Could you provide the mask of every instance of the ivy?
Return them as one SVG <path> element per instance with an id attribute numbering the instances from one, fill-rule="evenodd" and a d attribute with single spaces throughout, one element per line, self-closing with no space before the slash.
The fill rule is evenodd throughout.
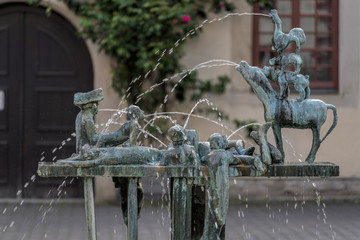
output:
<path id="1" fill-rule="evenodd" d="M 184 101 L 188 96 L 192 100 L 197 100 L 207 93 L 221 94 L 225 92 L 226 86 L 231 80 L 225 76 L 218 77 L 217 81 L 202 80 L 197 77 L 196 72 L 179 74 L 177 78 L 173 76 L 180 73 L 186 68 L 179 62 L 185 53 L 182 48 L 183 42 L 190 38 L 198 35 L 200 31 L 194 31 L 201 21 L 207 18 L 208 12 L 219 13 L 232 12 L 235 8 L 234 4 L 226 0 L 96 0 L 79 3 L 74 0 L 61 0 L 80 17 L 81 35 L 99 45 L 100 49 L 113 58 L 116 62 L 112 68 L 112 86 L 121 98 L 125 98 L 129 104 L 136 104 L 146 112 L 152 113 L 161 105 L 165 112 L 176 101 Z M 38 5 L 42 0 L 28 0 L 29 4 Z M 51 5 L 46 12 L 51 15 Z M 188 38 L 183 37 L 190 34 Z"/>

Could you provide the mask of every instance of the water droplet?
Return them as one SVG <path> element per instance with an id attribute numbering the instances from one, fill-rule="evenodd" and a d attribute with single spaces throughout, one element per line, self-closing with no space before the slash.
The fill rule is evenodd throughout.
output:
<path id="1" fill-rule="evenodd" d="M 52 153 L 55 153 L 57 150 L 56 146 L 52 151 Z"/>
<path id="2" fill-rule="evenodd" d="M 9 226 L 11 228 L 14 226 L 15 222 L 16 221 L 12 221 Z"/>
<path id="3" fill-rule="evenodd" d="M 27 188 L 29 186 L 29 182 L 27 182 L 24 184 L 24 188 Z"/>
<path id="4" fill-rule="evenodd" d="M 20 202 L 20 206 L 23 205 L 24 201 L 24 199 Z"/>
<path id="5" fill-rule="evenodd" d="M 21 195 L 22 191 L 23 190 L 18 190 L 16 195 L 19 196 Z"/>
<path id="6" fill-rule="evenodd" d="M 18 208 L 16 205 L 13 210 L 13 212 L 16 212 Z"/>
<path id="7" fill-rule="evenodd" d="M 7 210 L 7 208 L 4 208 L 3 212 L 1 213 L 4 214 L 5 214 Z"/>
<path id="8" fill-rule="evenodd" d="M 33 183 L 36 179 L 36 175 L 34 175 L 36 174 L 32 175 L 31 180 Z"/>
<path id="9" fill-rule="evenodd" d="M 234 184 L 237 184 L 237 182 L 235 178 L 232 180 L 234 180 Z"/>

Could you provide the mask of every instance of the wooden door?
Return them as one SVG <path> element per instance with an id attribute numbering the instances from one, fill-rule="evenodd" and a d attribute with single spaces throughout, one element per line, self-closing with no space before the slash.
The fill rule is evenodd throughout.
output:
<path id="1" fill-rule="evenodd" d="M 17 193 L 24 197 L 53 197 L 57 195 L 59 185 L 63 183 L 64 179 L 42 179 L 36 176 L 37 162 L 42 161 L 52 161 L 70 156 L 75 150 L 75 139 L 72 135 L 75 131 L 75 118 L 78 110 L 73 104 L 73 93 L 80 91 L 87 91 L 92 89 L 93 78 L 91 60 L 85 44 L 78 36 L 77 32 L 65 19 L 53 12 L 50 18 L 46 17 L 44 9 L 31 7 L 24 5 L 7 5 L 0 8 L 0 154 L 4 157 L 0 158 L 0 197 L 15 197 Z M 82 190 L 78 188 L 79 180 L 66 179 L 66 186 L 60 188 L 60 195 L 64 197 L 82 197 Z M 2 100 L 4 107 L 1 109 Z"/>

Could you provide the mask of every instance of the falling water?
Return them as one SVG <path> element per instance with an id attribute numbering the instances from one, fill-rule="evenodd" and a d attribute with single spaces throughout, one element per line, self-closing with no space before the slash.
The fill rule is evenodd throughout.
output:
<path id="1" fill-rule="evenodd" d="M 256 123 L 246 125 L 234 131 L 222 123 L 210 119 L 193 113 L 200 103 L 206 103 L 213 108 L 213 104 L 208 99 L 203 99 L 196 103 L 189 113 L 177 112 L 158 113 L 146 115 L 146 117 L 154 116 L 153 118 L 147 121 L 146 126 L 153 124 L 156 119 L 167 119 L 176 125 L 176 120 L 167 115 L 185 115 L 187 118 L 184 124 L 184 128 L 186 128 L 191 117 L 199 118 L 218 125 L 230 131 L 231 133 L 228 138 L 229 139 L 240 130 L 248 126 L 255 125 L 260 125 Z M 168 78 L 164 79 L 159 83 L 152 86 L 147 90 L 137 96 L 137 102 L 140 101 L 143 95 L 152 91 L 166 82 L 175 80 L 180 77 L 177 81 L 170 94 L 172 93 L 181 81 L 191 73 L 196 70 L 204 68 L 208 68 L 228 66 L 236 66 L 237 64 L 228 60 L 215 59 L 201 63 L 192 68 L 183 71 Z M 156 71 L 161 63 L 161 59 L 167 54 L 172 54 L 177 47 L 187 38 L 195 33 L 206 25 L 221 21 L 233 16 L 251 16 L 255 15 L 267 17 L 270 15 L 253 13 L 230 13 L 222 17 L 204 21 L 193 29 L 188 32 L 185 36 L 174 43 L 174 47 L 168 50 L 166 49 L 162 51 L 155 67 L 144 75 L 145 79 L 151 72 Z M 53 204 L 60 199 L 64 193 L 61 189 L 67 185 L 65 180 L 57 187 L 59 188 L 50 189 L 48 193 L 49 197 L 55 189 L 57 198 L 51 200 L 49 204 L 41 205 L 38 212 L 42 212 L 42 216 L 41 223 L 43 223 L 53 208 Z M 102 131 L 102 133 L 106 132 L 111 124 L 118 123 L 115 119 L 116 117 L 120 117 L 127 111 L 119 108 L 122 106 L 129 95 L 126 94 L 118 105 L 118 109 L 99 109 L 99 111 L 114 111 L 115 113 L 110 117 Z M 316 202 L 324 223 L 327 224 L 326 220 L 327 218 L 325 211 L 326 207 L 325 203 L 321 203 L 320 191 L 316 189 Z M 169 195 L 169 182 L 167 181 L 167 191 L 164 183 L 164 179 L 161 179 L 161 184 L 164 189 L 162 189 L 162 204 L 161 208 L 169 201 L 170 197 L 166 195 L 166 191 Z M 52 150 L 53 155 L 57 151 L 63 148 L 64 145 L 72 139 L 70 137 L 60 143 L 62 145 Z M 24 190 L 32 183 L 36 181 L 36 176 L 35 173 L 24 185 Z M 242 226 L 246 239 L 251 239 L 252 237 L 251 233 L 247 231 L 246 225 L 244 223 Z M 143 129 L 141 133 L 151 136 L 162 145 L 166 147 L 167 145 Z M 3 227 L 2 230 L 4 232 L 9 228 L 16 226 L 16 221 L 11 221 L 8 225 Z M 16 212 L 21 205 L 25 204 L 23 199 L 18 205 L 13 208 L 13 212 Z M 238 212 L 238 216 L 245 219 L 245 213 L 241 208 Z M 139 76 L 132 81 L 130 85 L 140 80 L 143 76 Z M 12 210 L 10 209 L 4 208 L 2 212 L 3 215 Z M 245 198 L 245 207 L 248 208 L 248 198 L 246 194 Z M 269 214 L 269 218 L 275 218 L 275 211 Z M 298 205 L 296 197 L 294 197 L 295 201 L 294 208 L 296 210 Z M 267 209 L 271 210 L 271 204 L 267 202 Z M 40 161 L 44 161 L 45 159 L 42 152 Z M 305 205 L 305 200 L 301 203 L 302 213 L 303 211 L 303 205 Z M 162 225 L 164 225 L 165 218 L 162 214 Z M 333 233 L 333 237 L 335 234 L 330 223 L 329 227 Z M 21 240 L 24 240 L 27 235 L 23 233 Z M 21 195 L 22 191 L 18 189 L 17 196 Z M 74 178 L 71 178 L 69 185 L 73 184 Z M 315 190 L 317 186 L 313 181 L 312 185 Z M 47 238 L 47 234 L 44 232 L 44 238 Z M 127 93 L 130 91 L 131 86 L 127 89 Z M 241 202 L 242 198 L 239 193 L 239 199 Z M 165 104 L 169 96 L 164 99 Z M 286 209 L 285 213 L 287 217 L 288 213 Z M 153 194 L 152 196 L 151 205 L 153 201 Z M 71 137 L 76 137 L 73 133 Z M 286 223 L 288 223 L 288 219 L 285 219 Z M 217 107 L 212 109 L 216 111 Z M 234 178 L 234 182 L 236 185 L 236 181 Z M 114 218 L 118 218 L 116 214 Z M 273 228 L 273 232 L 275 232 L 275 228 Z M 279 227 L 277 231 L 281 231 Z M 116 230 L 114 230 L 114 234 L 116 234 Z M 169 209 L 167 214 L 170 214 Z"/>

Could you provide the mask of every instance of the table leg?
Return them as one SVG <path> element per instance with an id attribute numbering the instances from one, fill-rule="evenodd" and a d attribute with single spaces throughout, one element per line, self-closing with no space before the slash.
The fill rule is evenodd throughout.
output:
<path id="1" fill-rule="evenodd" d="M 93 178 L 88 177 L 84 177 L 84 190 L 85 210 L 86 218 L 87 232 L 88 240 L 96 240 L 96 233 L 95 214 L 94 195 L 93 182 Z"/>
<path id="2" fill-rule="evenodd" d="M 128 214 L 127 213 L 128 218 L 127 231 L 127 239 L 130 240 L 137 240 L 138 238 L 138 204 L 137 189 L 137 185 L 138 179 L 136 178 L 129 178 L 128 195 L 128 204 L 127 208 Z"/>
<path id="3" fill-rule="evenodd" d="M 171 240 L 182 240 L 191 238 L 191 191 L 192 185 L 187 183 L 187 178 L 173 178 L 172 192 L 171 223 Z"/>

